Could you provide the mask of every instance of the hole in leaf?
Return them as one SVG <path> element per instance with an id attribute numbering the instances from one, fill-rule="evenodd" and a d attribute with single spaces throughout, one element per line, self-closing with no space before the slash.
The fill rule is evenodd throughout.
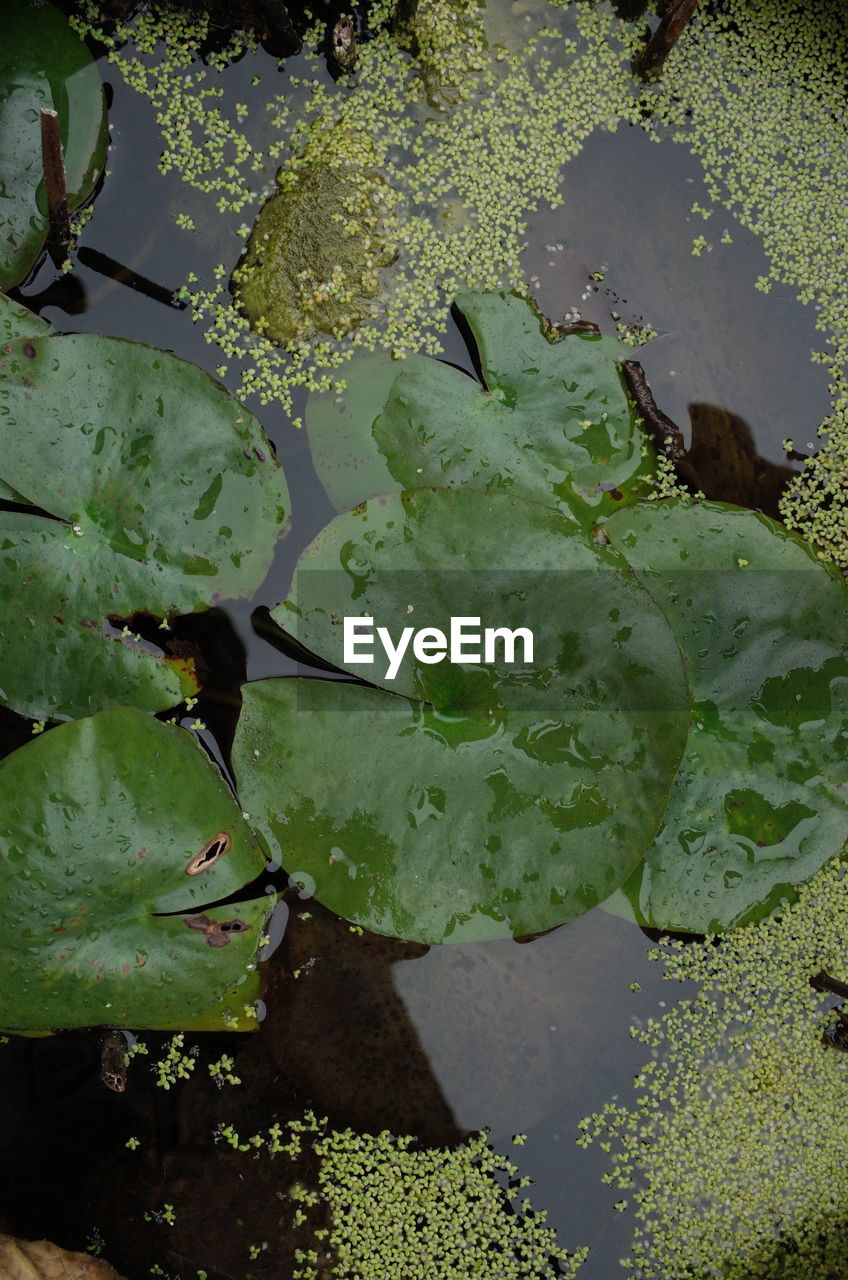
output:
<path id="1" fill-rule="evenodd" d="M 209 868 L 221 857 L 232 848 L 232 840 L 229 834 L 224 832 L 219 832 L 203 846 L 201 850 L 192 857 L 185 870 L 187 875 L 196 875 Z"/>

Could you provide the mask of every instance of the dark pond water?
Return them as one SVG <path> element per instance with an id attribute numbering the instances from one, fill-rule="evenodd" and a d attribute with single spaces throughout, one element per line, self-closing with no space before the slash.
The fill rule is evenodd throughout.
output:
<path id="1" fill-rule="evenodd" d="M 100 1082 L 98 1038 L 75 1035 L 8 1044 L 0 1050 L 5 1227 L 17 1234 L 49 1237 L 75 1248 L 103 1238 L 105 1255 L 131 1280 L 140 1280 L 156 1262 L 171 1276 L 242 1277 L 247 1242 L 274 1237 L 273 1186 L 257 1163 L 236 1162 L 210 1141 L 214 1124 L 225 1120 L 248 1132 L 313 1105 L 336 1125 L 414 1132 L 430 1143 L 455 1142 L 465 1133 L 488 1125 L 495 1148 L 508 1151 L 512 1134 L 529 1135 L 517 1156 L 522 1172 L 534 1177 L 533 1205 L 547 1210 L 564 1246 L 591 1245 L 585 1280 L 609 1280 L 627 1249 L 632 1222 L 611 1208 L 619 1194 L 599 1183 L 607 1157 L 575 1148 L 576 1122 L 614 1095 L 625 1096 L 646 1052 L 628 1037 L 628 1021 L 651 1016 L 681 992 L 661 984 L 642 932 L 598 910 L 530 944 L 498 943 L 424 949 L 356 936 L 313 904 L 309 921 L 295 902 L 287 938 L 272 959 L 267 1024 L 255 1038 L 190 1036 L 202 1051 L 197 1079 L 166 1093 L 155 1088 L 146 1058 L 133 1062 L 125 1095 L 109 1093 Z M 782 465 L 781 438 L 811 439 L 828 406 L 825 376 L 806 357 L 816 340 L 812 314 L 779 289 L 766 298 L 752 287 L 766 265 L 758 242 L 732 224 L 733 244 L 718 243 L 726 218 L 719 210 L 706 226 L 688 212 L 694 200 L 707 204 L 696 161 L 680 145 L 650 143 L 637 129 L 593 137 L 566 171 L 567 205 L 533 215 L 524 263 L 542 310 L 559 317 L 575 307 L 607 331 L 643 320 L 660 335 L 639 353 L 660 405 L 683 427 L 707 405 L 747 423 L 756 453 Z M 180 206 L 179 178 L 156 172 L 161 142 L 148 107 L 103 65 L 113 96 L 111 169 L 82 242 L 171 291 L 185 279 L 185 242 L 164 212 Z M 219 358 L 188 316 L 81 265 L 63 280 L 46 263 L 20 293 L 60 330 L 109 333 L 165 347 L 213 372 Z M 294 557 L 333 514 L 311 465 L 306 437 L 277 409 L 251 404 L 277 448 L 291 486 L 296 521 L 257 603 L 271 605 L 282 597 Z M 229 679 L 294 674 L 297 665 L 256 634 L 248 606 L 225 610 L 232 630 L 220 629 Z M 201 1075 L 222 1051 L 234 1052 L 243 1085 L 221 1094 Z M 260 54 L 233 67 L 223 81 L 234 102 L 247 92 L 256 64 L 267 75 L 272 63 Z M 229 702 L 212 698 L 201 713 L 226 738 Z M 250 1270 L 255 1276 L 283 1277 L 276 1245 Z M 144 1212 L 168 1202 L 176 1207 L 174 1228 L 144 1221 Z M 468 364 L 461 336 L 450 331 L 445 357 Z M 712 252 L 692 257 L 692 239 L 704 230 L 715 243 Z M 315 958 L 297 985 L 290 970 Z M 124 1148 L 133 1134 L 143 1142 L 138 1154 Z M 150 1036 L 151 1059 L 163 1037 Z"/>

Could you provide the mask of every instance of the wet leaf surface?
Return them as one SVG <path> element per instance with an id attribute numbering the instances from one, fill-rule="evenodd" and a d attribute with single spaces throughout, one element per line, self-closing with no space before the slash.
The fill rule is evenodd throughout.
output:
<path id="1" fill-rule="evenodd" d="M 626 890 L 640 922 L 707 933 L 764 916 L 845 846 L 848 832 L 848 591 L 838 572 L 820 562 L 807 544 L 766 517 L 724 505 L 671 500 L 663 504 L 626 511 L 607 522 L 612 543 L 629 560 L 664 611 L 684 654 L 693 703 L 688 745 L 672 790 L 663 828 Z"/>
<path id="2" fill-rule="evenodd" d="M 6 294 L 0 293 L 0 347 L 16 338 L 46 336 L 51 333 L 50 325 L 25 307 L 9 298 Z"/>
<path id="3" fill-rule="evenodd" d="M 262 581 L 290 506 L 285 478 L 257 421 L 199 368 L 145 345 L 89 335 L 13 340 L 0 358 L 0 413 L 9 444 L 0 466 L 0 483 L 53 517 L 0 511 L 0 597 L 7 622 L 0 644 L 0 698 L 14 709 L 36 717 L 69 718 L 129 702 L 156 711 L 174 704 L 194 685 L 184 663 L 123 632 L 121 620 L 145 611 L 161 619 L 201 609 L 224 597 L 251 595 Z"/>
<path id="4" fill-rule="evenodd" d="M 539 313 L 527 302 L 513 295 L 468 293 L 456 299 L 476 347 L 484 385 L 450 365 L 418 356 L 395 365 L 396 378 L 382 357 L 358 355 L 343 372 L 348 389 L 340 401 L 326 394 L 312 398 L 307 415 L 315 465 L 337 510 L 385 492 L 428 485 L 502 491 L 594 519 L 642 492 L 641 477 L 651 469 L 653 454 L 637 425 L 617 364 L 631 352 L 613 339 L 576 334 L 548 336 Z"/>
<path id="5" fill-rule="evenodd" d="M 7 344 L 16 339 L 47 336 L 52 332 L 50 326 L 39 317 L 4 294 L 0 293 L 0 349 L 5 350 Z M 0 499 L 23 504 L 27 503 L 26 499 L 0 478 Z"/>
<path id="6" fill-rule="evenodd" d="M 66 172 L 69 208 L 73 210 L 90 194 L 105 164 L 108 133 L 103 88 L 98 72 L 84 44 L 53 4 L 34 5 L 24 0 L 9 0 L 3 10 L 3 40 L 0 46 L 0 192 L 4 198 L 0 202 L 0 289 L 7 289 L 25 278 L 44 245 L 48 227 L 43 189 L 39 113 L 42 108 L 55 109 L 59 114 Z"/>
<path id="7" fill-rule="evenodd" d="M 371 505 L 333 522 L 337 529 L 323 544 L 328 566 L 341 547 L 357 573 L 319 573 L 320 587 L 336 593 L 333 614 L 349 610 L 351 583 L 357 584 L 356 610 L 376 611 L 399 581 L 388 617 L 407 616 L 409 579 L 427 594 L 427 625 L 469 607 L 470 573 L 420 573 L 492 557 L 493 544 L 509 568 L 551 566 L 543 579 L 535 669 L 516 675 L 510 667 L 446 667 L 447 675 L 425 677 L 433 701 L 408 701 L 393 694 L 337 682 L 278 680 L 247 686 L 232 755 L 242 804 L 280 862 L 315 879 L 315 897 L 333 910 L 376 931 L 427 942 L 527 934 L 557 925 L 596 904 L 635 867 L 658 827 L 685 736 L 688 702 L 679 651 L 655 606 L 614 560 L 555 512 L 500 495 L 423 491 Z M 327 657 L 338 658 L 325 596 L 306 633 Z M 418 573 L 395 574 L 400 547 L 408 549 Z M 481 591 L 497 590 L 497 575 L 478 574 Z M 350 545 L 348 521 L 359 520 L 360 540 Z M 371 571 L 380 563 L 390 569 L 383 579 Z M 414 669 L 404 675 L 415 686 L 420 674 Z M 509 611 L 509 592 L 496 601 Z"/>
<path id="8" fill-rule="evenodd" d="M 261 872 L 265 861 L 230 792 L 190 735 L 129 707 L 53 729 L 0 762 L 0 887 L 4 944 L 0 956 L 0 1025 L 12 1031 L 90 1026 L 223 1029 L 222 1008 L 228 1008 L 236 1025 L 251 1026 L 243 1007 L 259 994 L 253 963 L 269 908 L 267 899 L 222 907 L 207 906 L 237 891 Z M 186 870 L 213 833 L 226 832 L 232 847 L 208 869 L 190 877 Z M 208 931 L 190 925 L 200 914 L 226 943 L 209 943 Z"/>

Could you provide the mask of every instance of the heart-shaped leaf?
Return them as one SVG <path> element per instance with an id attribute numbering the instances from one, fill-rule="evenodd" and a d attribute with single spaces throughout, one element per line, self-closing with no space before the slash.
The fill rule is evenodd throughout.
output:
<path id="1" fill-rule="evenodd" d="M 315 465 L 335 506 L 340 510 L 380 493 L 428 485 L 499 491 L 579 513 L 590 522 L 636 498 L 643 490 L 642 477 L 654 466 L 654 453 L 641 433 L 621 379 L 618 363 L 631 352 L 613 340 L 592 335 L 549 333 L 532 305 L 511 294 L 462 294 L 457 300 L 477 347 L 484 385 L 451 366 L 418 356 L 399 364 L 371 355 L 355 356 L 343 374 L 348 389 L 341 397 L 313 396 L 306 415 Z"/>
<path id="2" fill-rule="evenodd" d="M 838 572 L 819 561 L 807 543 L 763 515 L 719 504 L 672 500 L 623 511 L 606 524 L 613 545 L 628 559 L 663 610 L 685 656 L 693 703 L 689 739 L 659 836 L 626 889 L 638 920 L 642 923 L 701 932 L 716 931 L 766 915 L 832 857 L 840 854 L 848 838 L 848 589 Z"/>
<path id="3" fill-rule="evenodd" d="M 33 4 L 26 0 L 10 0 L 3 8 L 3 38 L 0 44 L 0 216 L 0 289 L 8 289 L 26 276 L 41 251 L 49 228 L 42 189 L 42 164 L 39 113 L 42 108 L 54 109 L 59 115 L 66 173 L 69 209 L 73 210 L 90 194 L 104 168 L 108 132 L 102 82 L 85 45 L 52 3 Z"/>
<path id="4" fill-rule="evenodd" d="M 375 664 L 374 678 L 419 700 L 323 681 L 274 681 L 248 688 L 232 754 L 242 803 L 270 847 L 292 872 L 303 869 L 316 881 L 316 896 L 330 908 L 375 930 L 424 941 L 531 933 L 585 912 L 632 871 L 658 828 L 686 734 L 688 699 L 679 651 L 662 616 L 623 563 L 560 513 L 501 494 L 424 490 L 380 499 L 334 520 L 304 555 L 296 573 L 297 602 L 275 612 L 305 644 L 341 666 L 343 617 L 367 614 L 394 634 L 404 625 L 450 631 L 450 617 L 479 615 L 485 626 L 532 629 L 534 656 L 517 641 L 513 662 L 499 640 L 491 662 L 405 660 L 391 682 Z"/>
<path id="5" fill-rule="evenodd" d="M 268 899 L 210 908 L 261 873 L 265 860 L 228 788 L 191 736 L 128 707 L 55 728 L 0 762 L 0 885 L 3 943 L 0 953 L 0 1025 L 13 1031 L 89 1026 L 220 1029 L 232 1025 L 250 1025 L 243 1008 L 259 994 L 254 961 L 268 910 Z"/>
<path id="6" fill-rule="evenodd" d="M 162 351 L 121 340 L 82 335 L 13 340 L 0 354 L 0 412 L 7 436 L 0 474 L 4 487 L 51 515 L 0 512 L 0 594 L 4 623 L 0 644 L 0 701 L 38 718 L 70 718 L 126 702 L 157 710 L 175 704 L 188 686 L 181 664 L 158 654 L 108 622 L 142 612 L 165 618 L 204 607 L 227 596 L 251 596 L 265 575 L 290 504 L 285 479 L 261 428 L 249 413 L 201 370 Z"/>

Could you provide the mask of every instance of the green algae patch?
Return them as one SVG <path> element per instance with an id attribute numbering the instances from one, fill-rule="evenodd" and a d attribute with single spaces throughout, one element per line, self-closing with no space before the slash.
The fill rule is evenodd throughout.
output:
<path id="1" fill-rule="evenodd" d="M 585 1247 L 572 1252 L 560 1245 L 544 1210 L 536 1210 L 524 1193 L 532 1182 L 509 1158 L 493 1150 L 486 1130 L 470 1135 L 454 1149 L 419 1146 L 414 1137 L 383 1131 L 378 1134 L 331 1128 L 326 1118 L 307 1110 L 302 1119 L 275 1122 L 256 1134 L 238 1132 L 231 1123 L 219 1127 L 215 1138 L 223 1146 L 261 1164 L 273 1161 L 286 1189 L 276 1191 L 303 1247 L 294 1248 L 293 1280 L 318 1280 L 326 1276 L 349 1280 L 377 1280 L 382 1277 L 423 1277 L 439 1280 L 573 1280 L 590 1251 Z M 522 1145 L 523 1135 L 515 1136 L 514 1145 Z"/>
<path id="2" fill-rule="evenodd" d="M 487 43 L 483 20 L 485 6 L 476 0 L 421 0 L 408 28 L 408 38 L 416 58 L 416 67 L 428 105 L 438 110 L 446 109 L 471 96 L 470 78 L 484 68 L 487 55 Z"/>
<path id="3" fill-rule="evenodd" d="M 233 274 L 234 297 L 256 331 L 281 348 L 312 341 L 322 334 L 341 339 L 370 314 L 372 301 L 380 291 L 379 269 L 393 263 L 397 252 L 382 234 L 380 207 L 388 186 L 373 167 L 375 155 L 367 135 L 342 129 L 325 137 L 318 156 L 307 155 L 301 167 L 281 169 L 277 177 L 279 189 L 261 209 L 247 244 L 245 258 Z"/>
<path id="4" fill-rule="evenodd" d="M 666 980 L 699 984 L 659 1018 L 648 1016 L 631 1028 L 631 1035 L 646 1047 L 646 1064 L 634 1079 L 634 1092 L 580 1122 L 580 1145 L 598 1142 L 609 1155 L 611 1167 L 602 1180 L 626 1193 L 634 1215 L 631 1250 L 622 1275 L 645 1280 L 707 1276 L 733 1280 L 814 1280 L 843 1275 L 848 1254 L 848 1185 L 845 1056 L 821 1043 L 828 1022 L 823 998 L 809 983 L 822 969 L 843 983 L 848 979 L 845 957 L 848 899 L 844 863 L 833 861 L 802 889 L 798 902 L 768 920 L 695 945 L 663 937 L 651 958 L 662 961 Z"/>

